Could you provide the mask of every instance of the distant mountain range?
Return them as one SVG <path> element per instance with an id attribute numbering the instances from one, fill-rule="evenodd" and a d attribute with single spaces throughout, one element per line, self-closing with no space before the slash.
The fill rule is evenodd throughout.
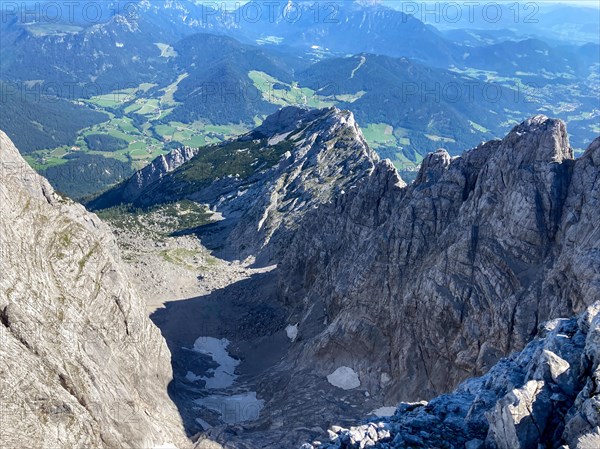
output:
<path id="1" fill-rule="evenodd" d="M 286 59 L 256 47 L 243 44 L 229 37 L 203 34 L 196 34 L 183 39 L 173 46 L 177 56 L 175 61 L 181 73 L 187 73 L 187 77 L 180 82 L 173 98 L 181 104 L 169 115 L 169 120 L 175 120 L 187 123 L 200 119 L 207 119 L 214 123 L 235 123 L 239 122 L 254 123 L 254 116 L 266 115 L 275 111 L 277 106 L 264 100 L 258 88 L 254 85 L 248 75 L 253 70 L 264 72 L 288 84 L 292 81 L 292 73 Z"/>
<path id="2" fill-rule="evenodd" d="M 423 3 L 409 2 L 389 2 L 388 5 L 406 13 L 412 14 L 418 19 L 441 30 L 482 30 L 506 33 L 510 32 L 521 38 L 534 36 L 554 42 L 563 42 L 580 43 L 591 42 L 600 43 L 598 32 L 600 25 L 600 17 L 597 6 L 591 1 L 578 3 L 574 2 L 512 2 L 474 3 L 436 2 L 427 6 Z"/>
<path id="3" fill-rule="evenodd" d="M 186 36 L 200 32 L 229 35 L 243 42 L 280 47 L 298 55 L 311 56 L 327 54 L 340 56 L 365 52 L 413 59 L 438 67 L 474 67 L 493 71 L 499 66 L 527 72 L 532 66 L 555 73 L 571 49 L 570 64 L 574 70 L 589 64 L 590 49 L 584 55 L 572 48 L 564 47 L 558 52 L 543 42 L 526 41 L 516 45 L 511 39 L 494 46 L 485 41 L 478 42 L 457 34 L 445 36 L 431 25 L 426 25 L 414 16 L 377 4 L 365 4 L 357 2 L 329 2 L 316 8 L 312 2 L 295 2 L 292 7 L 286 2 L 270 2 L 257 9 L 255 20 L 250 17 L 251 6 L 243 5 L 238 11 L 218 12 L 205 5 L 186 0 L 174 0 L 167 2 L 113 2 L 106 5 L 99 19 L 86 22 L 77 16 L 64 25 L 51 22 L 23 22 L 28 16 L 3 11 L 1 30 L 3 38 L 0 54 L 3 58 L 2 79 L 40 79 L 53 82 L 98 83 L 148 81 L 169 72 L 157 44 L 173 45 Z M 571 16 L 578 17 L 576 8 L 570 8 Z M 68 58 L 64 48 L 69 48 Z"/>
<path id="4" fill-rule="evenodd" d="M 464 54 L 462 65 L 478 69 L 496 72 L 501 75 L 512 76 L 525 74 L 530 82 L 545 84 L 556 82 L 568 82 L 574 77 L 587 77 L 594 69 L 593 64 L 599 64 L 600 46 L 590 43 L 579 47 L 567 46 L 552 46 L 538 39 L 529 39 L 518 41 L 506 41 L 486 46 L 473 47 Z"/>
<path id="5" fill-rule="evenodd" d="M 400 148 L 407 160 L 417 161 L 423 151 L 433 151 L 442 145 L 456 154 L 465 146 L 473 146 L 485 139 L 504 133 L 507 119 L 518 119 L 504 111 L 517 110 L 524 116 L 532 107 L 514 90 L 445 70 L 427 67 L 404 58 L 393 58 L 368 54 L 361 54 L 353 57 L 329 59 L 316 64 L 296 76 L 300 82 L 321 94 L 338 98 L 342 107 L 353 111 L 361 123 L 386 124 L 389 128 L 389 138 L 381 137 L 375 146 L 390 150 Z"/>
<path id="6" fill-rule="evenodd" d="M 25 120 L 3 119 L 1 125 L 44 171 L 54 165 L 52 172 L 45 172 L 51 181 L 79 157 L 54 151 L 55 147 L 77 145 L 87 153 L 86 134 L 106 134 L 129 141 L 129 147 L 119 154 L 100 151 L 92 155 L 101 166 L 105 155 L 135 170 L 152 158 L 131 155 L 147 146 L 153 157 L 160 146 L 164 152 L 181 145 L 198 145 L 200 134 L 221 140 L 253 127 L 280 107 L 292 105 L 315 107 L 338 106 L 353 111 L 363 124 L 368 141 L 382 156 L 391 158 L 398 165 L 419 163 L 423 155 L 443 145 L 453 153 L 504 133 L 525 116 L 540 112 L 570 121 L 574 148 L 584 149 L 600 130 L 600 46 L 592 41 L 585 44 L 561 42 L 519 29 L 496 27 L 439 30 L 413 16 L 375 2 L 333 2 L 316 6 L 312 2 L 247 4 L 225 13 L 190 0 L 172 0 L 165 2 L 103 2 L 98 20 L 87 20 L 81 10 L 57 22 L 38 20 L 4 8 L 0 29 L 0 81 L 16 85 L 19 92 L 34 89 L 38 94 L 34 99 L 12 94 L 0 106 L 6 113 L 13 111 Z M 582 16 L 579 8 L 568 8 L 565 13 L 568 24 Z M 120 178 L 111 176 L 92 184 L 100 189 Z M 117 102 L 107 99 L 115 91 L 122 97 Z M 65 100 L 50 104 L 48 99 L 55 95 Z M 547 16 L 556 24 L 559 11 Z M 581 22 L 594 27 L 594 17 Z M 51 115 L 62 116 L 65 120 L 52 120 Z M 221 127 L 216 131 L 203 131 L 212 126 Z M 111 131 L 119 119 L 118 132 Z M 44 103 L 32 108 L 31 102 Z"/>

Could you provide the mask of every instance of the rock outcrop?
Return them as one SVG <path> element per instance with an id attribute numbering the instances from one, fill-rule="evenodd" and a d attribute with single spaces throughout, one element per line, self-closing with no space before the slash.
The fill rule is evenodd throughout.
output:
<path id="1" fill-rule="evenodd" d="M 383 391 L 389 401 L 426 399 L 454 389 L 461 381 L 487 372 L 501 357 L 521 349 L 537 334 L 540 323 L 553 318 L 578 314 L 600 297 L 600 168 L 600 137 L 577 161 L 573 158 L 564 123 L 539 115 L 515 127 L 505 139 L 489 142 L 452 159 L 443 149 L 426 157 L 416 182 L 406 188 L 391 163 L 383 161 L 355 187 L 339 193 L 329 202 L 304 217 L 279 268 L 283 300 L 296 311 L 289 322 L 299 322 L 296 349 L 289 361 L 299 369 L 310 367 L 325 376 L 341 366 L 351 367 L 370 391 Z"/>
<path id="2" fill-rule="evenodd" d="M 183 147 L 174 149 L 166 155 L 159 156 L 148 165 L 137 172 L 125 182 L 110 190 L 108 194 L 102 195 L 94 200 L 90 201 L 88 206 L 92 208 L 101 208 L 122 203 L 132 203 L 151 185 L 159 181 L 169 173 L 181 166 L 186 162 L 192 159 L 199 152 L 198 148 Z"/>
<path id="3" fill-rule="evenodd" d="M 222 257 L 244 259 L 251 256 L 266 264 L 278 261 L 302 216 L 319 205 L 330 201 L 333 196 L 351 187 L 373 169 L 378 157 L 368 146 L 351 112 L 337 109 L 310 110 L 289 106 L 268 117 L 261 126 L 249 133 L 229 142 L 199 149 L 197 157 L 160 177 L 150 177 L 139 171 L 124 186 L 140 186 L 139 179 L 147 179 L 142 190 L 135 187 L 136 196 L 128 195 L 122 187 L 107 192 L 90 206 L 100 208 L 125 202 L 142 207 L 188 199 L 203 204 L 224 217 L 223 221 L 207 229 L 200 239 L 209 247 L 218 247 Z M 151 166 L 162 164 L 160 160 L 155 160 Z"/>
<path id="4" fill-rule="evenodd" d="M 153 183 L 159 181 L 162 177 L 176 169 L 194 157 L 198 152 L 199 148 L 182 147 L 173 150 L 166 155 L 162 155 L 157 158 L 150 164 L 139 171 L 132 177 L 123 190 L 123 199 L 127 202 L 131 202 L 135 200 L 144 189 Z"/>
<path id="5" fill-rule="evenodd" d="M 368 422 L 348 429 L 333 427 L 329 432 L 329 442 L 313 444 L 322 449 L 357 449 L 367 447 L 378 449 L 426 448 L 471 449 L 531 449 L 546 448 L 595 449 L 600 447 L 600 392 L 598 388 L 600 380 L 600 301 L 576 318 L 553 320 L 542 326 L 537 338 L 526 346 L 523 351 L 502 360 L 484 376 L 467 381 L 451 394 L 441 396 L 427 402 L 401 404 L 392 418 L 372 419 Z M 312 444 L 305 444 L 304 448 L 313 448 Z"/>
<path id="6" fill-rule="evenodd" d="M 300 222 L 307 213 L 330 201 L 334 197 L 342 193 L 372 171 L 378 158 L 377 154 L 369 148 L 351 112 L 333 108 L 317 111 L 308 111 L 290 107 L 282 110 L 267 119 L 254 133 L 254 138 L 258 134 L 269 138 L 271 142 L 286 140 L 292 143 L 290 150 L 283 155 L 279 164 L 256 183 L 256 191 L 252 193 L 253 200 L 245 203 L 245 210 L 229 238 L 230 245 L 237 249 L 236 253 L 242 258 L 252 255 L 264 263 L 277 263 L 288 250 L 288 245 Z"/>
<path id="7" fill-rule="evenodd" d="M 167 386 L 171 378 L 170 353 L 159 332 L 145 315 L 145 307 L 123 272 L 116 245 L 107 226 L 81 206 L 61 197 L 27 165 L 6 135 L 0 131 L 0 274 L 0 443 L 1 447 L 78 448 L 150 448 L 167 443 L 177 444 L 181 448 L 187 444 L 178 413 L 167 395 Z"/>

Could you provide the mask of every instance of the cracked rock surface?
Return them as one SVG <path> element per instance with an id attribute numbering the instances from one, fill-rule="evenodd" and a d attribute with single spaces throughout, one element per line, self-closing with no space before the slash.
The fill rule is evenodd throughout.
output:
<path id="1" fill-rule="evenodd" d="M 463 380 L 486 373 L 501 357 L 524 348 L 546 320 L 580 313 L 600 297 L 600 137 L 575 161 L 563 122 L 538 115 L 515 127 L 505 139 L 488 142 L 453 159 L 442 149 L 425 158 L 416 182 L 406 187 L 389 161 L 381 161 L 358 185 L 305 217 L 279 267 L 283 301 L 296 309 L 293 321 L 299 322 L 295 363 L 327 374 L 339 366 L 348 366 L 358 373 L 362 384 L 377 392 L 384 374 L 392 379 L 383 389 L 390 401 L 427 399 L 452 390 Z"/>
<path id="2" fill-rule="evenodd" d="M 600 420 L 598 383 L 600 379 L 600 303 L 596 303 L 579 316 L 571 319 L 556 319 L 545 324 L 540 330 L 539 337 L 527 345 L 524 350 L 500 361 L 484 376 L 466 381 L 450 394 L 440 396 L 427 403 L 401 404 L 394 415 L 387 419 L 375 419 L 367 423 L 348 428 L 332 427 L 328 433 L 328 443 L 304 444 L 303 449 L 315 447 L 322 449 L 353 449 L 369 447 L 376 449 L 431 448 L 502 449 L 528 449 L 547 448 L 592 449 L 600 447 Z"/>
<path id="3" fill-rule="evenodd" d="M 30 168 L 4 133 L 0 132 L 0 165 L 2 172 L 0 187 L 0 346 L 0 418 L 0 446 L 14 448 L 32 447 L 47 448 L 150 448 L 167 443 L 177 444 L 180 449 L 187 445 L 178 413 L 167 395 L 166 388 L 171 378 L 170 354 L 158 330 L 147 317 L 144 304 L 131 287 L 124 271 L 113 236 L 106 225 L 82 207 L 56 194 L 47 182 Z"/>

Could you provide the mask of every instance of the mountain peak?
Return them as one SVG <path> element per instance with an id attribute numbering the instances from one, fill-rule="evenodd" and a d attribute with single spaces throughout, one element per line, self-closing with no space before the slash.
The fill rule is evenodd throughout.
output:
<path id="1" fill-rule="evenodd" d="M 295 106 L 287 106 L 270 115 L 264 120 L 262 124 L 249 134 L 252 138 L 261 137 L 270 137 L 279 134 L 290 132 L 301 127 L 302 125 L 318 119 L 327 117 L 333 114 L 338 114 L 342 112 L 338 108 L 334 107 L 321 109 L 312 109 Z"/>
<path id="2" fill-rule="evenodd" d="M 562 120 L 556 119 L 551 119 L 544 115 L 537 115 L 529 119 L 514 127 L 507 137 L 503 141 L 504 147 L 510 147 L 514 148 L 523 162 L 560 162 L 574 159 L 574 154 L 569 142 L 566 125 Z"/>
<path id="3" fill-rule="evenodd" d="M 421 168 L 414 184 L 419 184 L 437 181 L 449 166 L 451 162 L 451 158 L 448 152 L 444 149 L 438 149 L 438 150 L 427 155 L 422 162 Z"/>
<path id="4" fill-rule="evenodd" d="M 442 149 L 426 156 L 416 182 L 404 189 L 386 189 L 377 169 L 357 186 L 356 192 L 329 207 L 325 205 L 304 220 L 288 248 L 289 255 L 279 266 L 287 302 L 300 305 L 317 299 L 324 303 L 328 320 L 312 346 L 307 344 L 305 359 L 313 361 L 313 348 L 318 347 L 321 370 L 331 373 L 341 361 L 356 371 L 363 383 L 378 386 L 377 369 L 388 370 L 389 354 L 396 354 L 394 363 L 411 368 L 397 370 L 392 389 L 397 398 L 416 399 L 435 392 L 447 391 L 467 376 L 465 366 L 473 373 L 484 372 L 505 353 L 522 348 L 542 320 L 563 312 L 566 316 L 594 302 L 595 292 L 572 293 L 570 284 L 561 285 L 560 276 L 571 276 L 574 252 L 564 246 L 564 217 L 573 220 L 581 192 L 593 191 L 597 168 L 587 160 L 572 161 L 564 122 L 537 115 L 519 125 L 503 141 L 492 141 L 453 159 Z M 597 211 L 589 206 L 569 231 L 569 242 L 585 241 L 590 232 L 587 224 L 597 221 Z M 379 341 L 390 341 L 390 346 L 357 348 L 353 343 L 371 332 L 384 332 Z M 430 359 L 415 364 L 409 355 L 425 341 Z M 392 320 L 372 321 L 372 310 L 393 310 Z M 554 264 L 561 268 L 550 274 L 538 268 Z M 572 307 L 566 297 L 578 297 L 578 307 Z M 340 353 L 339 347 L 353 348 L 347 353 Z M 301 277 L 310 268 L 311 277 Z M 574 179 L 582 185 L 573 188 Z M 408 342 L 407 335 L 418 335 Z M 486 343 L 471 345 L 472 340 Z M 447 335 L 456 335 L 449 343 Z M 552 289 L 560 284 L 561 292 Z M 366 330 L 357 324 L 373 327 Z M 564 260 L 556 258 L 562 252 Z"/>
<path id="5" fill-rule="evenodd" d="M 266 118 L 261 126 L 237 139 L 192 150 L 174 152 L 167 157 L 160 157 L 120 186 L 105 193 L 88 205 L 94 208 L 104 208 L 123 203 L 140 207 L 152 207 L 164 203 L 188 200 L 207 205 L 214 211 L 220 212 L 226 219 L 220 224 L 223 228 L 213 234 L 227 242 L 228 252 L 243 259 L 250 255 L 263 256 L 269 261 L 277 259 L 296 222 L 306 211 L 332 200 L 348 191 L 361 179 L 371 173 L 379 159 L 377 155 L 368 145 L 351 112 L 337 108 L 311 109 L 296 107 L 286 107 Z M 396 178 L 390 182 L 404 185 L 393 168 Z M 202 242 L 210 248 L 213 236 Z"/>

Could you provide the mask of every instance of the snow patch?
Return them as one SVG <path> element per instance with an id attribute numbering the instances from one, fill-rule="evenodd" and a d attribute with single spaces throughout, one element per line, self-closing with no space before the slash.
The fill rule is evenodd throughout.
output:
<path id="1" fill-rule="evenodd" d="M 296 325 L 288 325 L 285 329 L 288 338 L 293 342 L 295 341 L 298 335 L 298 324 L 294 324 Z"/>
<path id="2" fill-rule="evenodd" d="M 225 388 L 231 386 L 236 378 L 235 371 L 236 366 L 241 362 L 231 357 L 226 349 L 231 342 L 225 338 L 221 339 L 210 337 L 199 337 L 194 344 L 193 351 L 210 356 L 219 366 L 215 369 L 208 370 L 210 377 L 203 376 L 199 378 L 206 382 L 206 389 L 214 389 Z M 197 380 L 198 376 L 196 376 L 192 373 L 187 373 L 186 380 L 190 374 Z"/>
<path id="3" fill-rule="evenodd" d="M 374 415 L 380 417 L 390 417 L 394 415 L 397 409 L 396 407 L 390 406 L 385 406 L 374 410 L 369 413 L 369 415 Z"/>
<path id="4" fill-rule="evenodd" d="M 327 376 L 327 379 L 330 384 L 334 386 L 345 390 L 349 390 L 354 389 L 360 386 L 360 382 L 358 374 L 352 369 L 345 366 L 343 366 L 338 368 L 331 374 Z"/>
<path id="5" fill-rule="evenodd" d="M 208 409 L 219 413 L 222 421 L 228 424 L 234 424 L 242 422 L 257 420 L 264 405 L 264 400 L 257 399 L 256 392 L 249 392 L 229 396 L 223 395 L 214 395 L 194 401 L 198 404 Z"/>

